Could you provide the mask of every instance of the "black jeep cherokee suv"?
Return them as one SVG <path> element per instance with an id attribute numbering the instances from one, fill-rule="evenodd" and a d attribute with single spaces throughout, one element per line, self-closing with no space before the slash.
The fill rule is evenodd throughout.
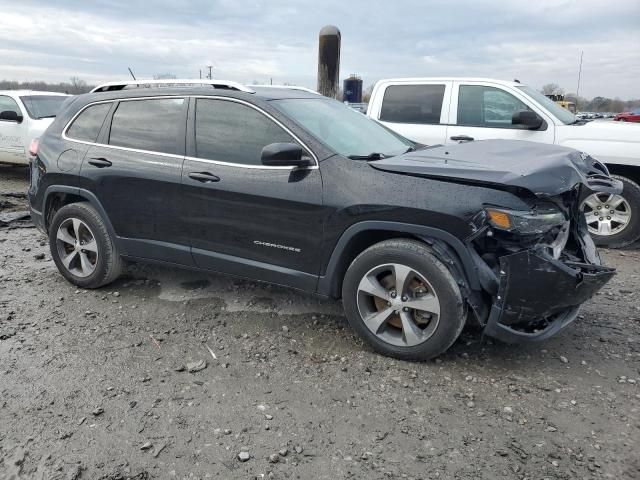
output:
<path id="1" fill-rule="evenodd" d="M 32 163 L 29 196 L 34 222 L 49 235 L 52 257 L 63 276 L 73 284 L 96 289 L 118 278 L 124 259 L 219 272 L 278 284 L 341 299 L 350 325 L 379 352 L 406 360 L 424 360 L 441 354 L 453 344 L 467 321 L 480 325 L 485 334 L 507 341 L 542 340 L 559 331 L 577 317 L 578 308 L 613 276 L 613 269 L 602 266 L 579 207 L 583 198 L 595 191 L 618 193 L 621 187 L 602 164 L 576 150 L 521 141 L 485 141 L 427 148 L 413 143 L 338 102 L 304 90 L 219 84 L 205 87 L 124 88 L 124 83 L 71 99 L 41 139 Z"/>

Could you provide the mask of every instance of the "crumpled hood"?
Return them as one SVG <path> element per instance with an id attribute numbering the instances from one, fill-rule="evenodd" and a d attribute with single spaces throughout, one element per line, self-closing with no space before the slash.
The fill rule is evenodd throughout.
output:
<path id="1" fill-rule="evenodd" d="M 484 184 L 507 190 L 512 189 L 523 188 L 540 197 L 554 196 L 570 190 L 578 184 L 584 184 L 589 190 L 616 193 L 621 193 L 622 185 L 617 180 L 611 179 L 605 166 L 590 156 L 570 148 L 525 141 L 507 140 L 486 140 L 468 142 L 452 145 L 431 147 L 382 160 L 374 161 L 368 163 L 375 169 L 391 172 L 433 178 L 444 178 L 472 184 Z"/>

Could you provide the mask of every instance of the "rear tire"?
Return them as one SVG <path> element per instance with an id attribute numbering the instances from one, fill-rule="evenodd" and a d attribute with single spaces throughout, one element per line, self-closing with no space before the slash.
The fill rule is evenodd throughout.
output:
<path id="1" fill-rule="evenodd" d="M 346 316 L 352 328 L 378 352 L 384 355 L 408 361 L 424 361 L 442 354 L 455 342 L 464 327 L 466 316 L 466 305 L 455 279 L 445 265 L 434 256 L 428 246 L 418 241 L 402 239 L 384 241 L 372 246 L 360 254 L 349 267 L 343 281 L 342 298 Z"/>
<path id="2" fill-rule="evenodd" d="M 640 187 L 637 183 L 626 177 L 612 174 L 612 178 L 619 180 L 623 183 L 623 191 L 621 195 L 627 203 L 629 212 L 629 218 L 625 227 L 618 232 L 607 235 L 600 235 L 594 232 L 594 228 L 598 223 L 589 224 L 591 235 L 596 245 L 609 248 L 623 248 L 637 241 L 640 237 Z M 588 223 L 596 217 L 595 212 L 587 206 L 585 209 L 585 215 Z M 614 212 L 619 213 L 614 208 Z M 601 197 L 607 197 L 607 194 Z M 593 218 L 591 212 L 594 212 Z M 604 209 L 604 205 L 600 206 Z"/>
<path id="3" fill-rule="evenodd" d="M 120 275 L 123 263 L 117 247 L 104 222 L 97 211 L 88 203 L 82 202 L 67 205 L 59 209 L 56 213 L 49 228 L 49 239 L 51 255 L 60 273 L 71 283 L 80 287 L 92 289 L 100 287 L 112 282 Z"/>

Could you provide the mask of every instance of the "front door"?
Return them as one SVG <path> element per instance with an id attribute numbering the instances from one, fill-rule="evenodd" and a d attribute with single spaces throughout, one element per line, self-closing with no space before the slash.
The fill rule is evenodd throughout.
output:
<path id="1" fill-rule="evenodd" d="M 193 257 L 198 267 L 306 289 L 314 289 L 319 267 L 318 251 L 321 245 L 323 231 L 321 174 L 317 166 L 296 170 L 286 167 L 266 167 L 261 164 L 261 152 L 263 147 L 272 143 L 302 143 L 265 112 L 249 103 L 232 99 L 197 98 L 192 100 L 187 138 L 187 157 L 184 164 L 183 175 L 185 206 L 185 218 L 191 237 Z"/>
<path id="2" fill-rule="evenodd" d="M 552 119 L 548 117 L 546 113 L 527 103 L 526 98 L 515 92 L 506 91 L 503 86 L 478 83 L 465 83 L 457 82 L 454 86 L 454 92 L 452 104 L 458 108 L 452 108 L 449 128 L 447 132 L 447 143 L 454 143 L 462 139 L 484 140 L 489 139 L 505 139 L 533 141 L 552 144 L 554 140 L 554 124 Z M 520 125 L 512 125 L 512 116 L 516 111 L 530 110 L 534 111 L 543 118 L 544 122 L 543 126 L 536 130 L 529 130 Z"/>
<path id="3" fill-rule="evenodd" d="M 0 112 L 7 111 L 13 111 L 24 118 L 19 122 L 8 120 L 0 120 L 0 162 L 11 163 L 27 163 L 27 159 L 24 145 L 25 141 L 24 139 L 27 119 L 15 100 L 8 96 L 0 95 Z"/>
<path id="4" fill-rule="evenodd" d="M 188 235 L 182 218 L 181 173 L 184 156 L 184 146 L 187 100 L 183 98 L 156 97 L 151 99 L 121 100 L 110 115 L 97 142 L 88 149 L 81 167 L 81 187 L 93 192 L 105 210 L 126 255 L 146 259 L 151 259 L 192 266 Z"/>

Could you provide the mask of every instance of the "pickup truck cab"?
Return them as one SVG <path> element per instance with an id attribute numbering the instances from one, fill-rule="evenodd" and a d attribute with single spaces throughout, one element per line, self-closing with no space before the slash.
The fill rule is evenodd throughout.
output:
<path id="1" fill-rule="evenodd" d="M 29 165 L 29 146 L 32 140 L 38 138 L 52 122 L 63 103 L 70 95 L 54 92 L 23 90 L 0 91 L 0 163 L 18 164 Z"/>
<path id="2" fill-rule="evenodd" d="M 613 247 L 622 247 L 640 239 L 640 127 L 621 122 L 587 121 L 577 119 L 574 115 L 531 87 L 516 81 L 474 78 L 400 78 L 377 81 L 372 92 L 367 115 L 407 138 L 426 145 L 447 144 L 475 140 L 498 139 L 524 140 L 570 147 L 591 155 L 607 165 L 610 172 L 624 184 L 622 195 L 593 195 L 585 199 L 583 205 L 589 230 L 598 245 Z"/>

